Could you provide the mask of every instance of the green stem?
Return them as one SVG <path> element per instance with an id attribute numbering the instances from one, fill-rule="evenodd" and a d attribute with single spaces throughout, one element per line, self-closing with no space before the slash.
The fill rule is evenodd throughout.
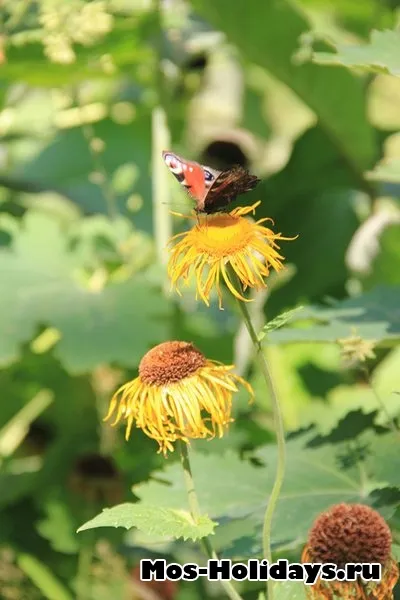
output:
<path id="1" fill-rule="evenodd" d="M 170 210 L 169 182 L 167 179 L 168 172 L 162 160 L 162 151 L 169 148 L 170 138 L 165 111 L 161 105 L 154 108 L 152 114 L 152 189 L 153 205 L 153 225 L 158 259 L 161 264 L 165 264 L 169 258 L 166 249 L 169 239 L 172 235 L 172 222 Z"/>
<path id="2" fill-rule="evenodd" d="M 397 435 L 400 436 L 400 431 L 397 426 L 396 421 L 392 417 L 389 412 L 384 401 L 378 393 L 375 388 L 371 380 L 370 375 L 366 367 L 362 367 L 361 372 L 364 378 L 365 383 L 369 386 L 382 411 L 385 415 L 387 419 L 389 428 Z"/>
<path id="3" fill-rule="evenodd" d="M 96 183 L 102 194 L 105 203 L 108 216 L 112 220 L 116 219 L 119 215 L 118 205 L 116 196 L 113 190 L 112 185 L 104 164 L 101 155 L 105 148 L 105 142 L 96 135 L 94 127 L 91 123 L 83 122 L 81 126 L 83 135 L 87 145 L 98 180 Z M 80 109 L 84 108 L 85 104 L 79 87 L 72 87 L 72 95 L 76 104 Z"/>
<path id="4" fill-rule="evenodd" d="M 77 600 L 90 600 L 91 594 L 91 570 L 93 555 L 93 546 L 90 539 L 84 541 L 84 542 L 80 549 L 78 557 L 78 568 L 76 588 L 76 596 Z"/>
<path id="5" fill-rule="evenodd" d="M 275 428 L 277 440 L 278 452 L 278 458 L 275 479 L 264 518 L 263 535 L 263 547 L 264 555 L 270 564 L 272 563 L 271 540 L 271 532 L 273 516 L 279 497 L 284 478 L 285 471 L 286 457 L 285 436 L 282 412 L 268 363 L 264 353 L 263 349 L 251 320 L 247 306 L 245 302 L 238 300 L 239 307 L 241 312 L 249 334 L 255 348 L 257 359 L 266 383 L 272 403 Z M 274 584 L 272 580 L 267 581 L 268 600 L 273 600 L 274 588 Z"/>
<path id="6" fill-rule="evenodd" d="M 98 186 L 102 193 L 107 208 L 107 212 L 110 219 L 116 219 L 119 213 L 118 208 L 117 199 L 115 195 L 105 167 L 103 161 L 100 156 L 102 149 L 97 149 L 94 145 L 96 140 L 103 142 L 101 139 L 96 137 L 93 125 L 88 123 L 82 125 L 82 131 L 88 146 L 92 161 L 99 178 Z"/>
<path id="7" fill-rule="evenodd" d="M 194 485 L 187 444 L 181 440 L 179 443 L 182 468 L 183 468 L 185 484 L 187 492 L 190 512 L 194 521 L 197 521 L 200 516 L 200 510 L 197 496 Z M 229 581 L 221 581 L 221 584 L 230 600 L 243 600 L 242 598 Z M 218 561 L 218 556 L 213 548 L 209 538 L 202 538 L 201 542 L 205 552 L 208 557 Z"/>
<path id="8" fill-rule="evenodd" d="M 162 0 L 156 0 L 155 5 L 156 27 L 157 31 L 156 52 L 154 67 L 154 86 L 157 92 L 157 104 L 152 110 L 152 189 L 153 211 L 153 226 L 158 262 L 164 266 L 168 260 L 168 254 L 166 250 L 169 239 L 172 235 L 172 221 L 170 210 L 169 175 L 162 159 L 162 152 L 170 148 L 170 134 L 166 115 L 167 96 L 164 76 L 162 68 L 163 52 L 163 5 Z M 165 270 L 164 290 L 167 295 L 169 288 L 169 280 Z"/>

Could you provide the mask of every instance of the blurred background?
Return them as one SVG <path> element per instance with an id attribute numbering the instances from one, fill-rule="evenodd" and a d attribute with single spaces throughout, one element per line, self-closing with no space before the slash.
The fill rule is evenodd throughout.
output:
<path id="1" fill-rule="evenodd" d="M 301 306 L 284 327 L 271 332 L 265 344 L 290 435 L 287 487 L 295 501 L 280 505 L 273 543 L 277 555 L 298 560 L 308 528 L 318 512 L 334 502 L 360 500 L 377 507 L 391 524 L 397 553 L 400 545 L 400 464 L 398 442 L 400 339 L 400 66 L 397 60 L 399 12 L 397 0 L 250 0 L 3 0 L 0 9 L 0 468 L 0 599 L 5 600 L 120 600 L 191 600 L 224 597 L 220 587 L 203 582 L 139 585 L 137 565 L 141 557 L 163 556 L 179 562 L 203 560 L 195 544 L 150 538 L 137 530 L 99 529 L 76 534 L 76 529 L 106 506 L 170 494 L 160 481 L 174 483 L 177 457 L 161 458 L 154 443 L 137 430 L 126 443 L 123 431 L 102 423 L 111 395 L 121 383 L 136 376 L 140 357 L 155 344 L 172 338 L 192 341 L 210 358 L 234 364 L 256 389 L 257 403 L 249 407 L 244 393 L 235 398 L 235 424 L 221 441 L 192 444 L 198 455 L 195 474 L 204 488 L 212 484 L 215 503 L 203 508 L 221 524 L 216 543 L 221 555 L 240 559 L 257 556 L 266 494 L 237 489 L 237 505 L 224 509 L 224 482 L 234 490 L 248 477 L 254 491 L 272 481 L 276 457 L 270 402 L 252 358 L 252 350 L 232 299 L 226 294 L 223 312 L 214 301 L 210 309 L 195 301 L 193 288 L 188 287 L 181 298 L 170 294 L 166 271 L 168 237 L 190 224 L 171 215 L 171 210 L 189 214 L 192 204 L 163 163 L 161 153 L 165 148 L 219 169 L 242 163 L 263 181 L 235 206 L 262 200 L 256 218 L 272 217 L 275 230 L 299 239 L 281 244 L 287 267 L 250 306 L 258 328 L 281 313 Z M 249 600 L 257 597 L 260 585 L 243 583 L 240 592 Z M 283 590 L 278 598 L 302 598 L 298 584 L 295 593 Z M 371 30 L 389 31 L 381 38 L 371 38 Z M 318 470 L 323 463 L 331 465 L 329 474 Z"/>

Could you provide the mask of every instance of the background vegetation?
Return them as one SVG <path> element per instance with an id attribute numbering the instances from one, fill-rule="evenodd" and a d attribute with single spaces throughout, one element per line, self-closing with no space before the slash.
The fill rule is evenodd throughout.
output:
<path id="1" fill-rule="evenodd" d="M 398 419 L 400 412 L 400 212 L 400 51 L 399 14 L 396 0 L 250 0 L 92 0 L 3 0 L 0 65 L 0 474 L 0 596 L 6 600 L 88 600 L 148 598 L 188 600 L 223 597 L 221 589 L 206 582 L 166 585 L 139 590 L 137 568 L 139 558 L 161 556 L 180 562 L 203 559 L 196 544 L 175 538 L 173 526 L 163 538 L 142 529 L 96 529 L 76 534 L 76 529 L 106 506 L 128 501 L 187 508 L 177 456 L 165 459 L 156 454 L 156 444 L 137 430 L 126 444 L 122 432 L 102 423 L 110 396 L 119 383 L 136 376 L 139 359 L 153 345 L 172 338 L 192 341 L 210 358 L 234 364 L 256 389 L 257 402 L 249 408 L 245 393 L 235 400 L 235 424 L 223 440 L 192 444 L 194 475 L 203 511 L 219 524 L 213 540 L 221 556 L 242 559 L 259 555 L 262 519 L 275 472 L 276 452 L 269 401 L 234 304 L 227 294 L 225 311 L 200 306 L 190 288 L 181 299 L 169 293 L 165 269 L 167 236 L 184 225 L 168 213 L 191 206 L 162 162 L 161 151 L 169 147 L 180 154 L 216 166 L 245 163 L 263 182 L 240 203 L 263 200 L 256 216 L 273 217 L 276 230 L 299 239 L 283 246 L 288 267 L 251 306 L 258 325 L 300 305 L 290 321 L 264 338 L 283 408 L 289 437 L 287 474 L 273 529 L 274 555 L 297 560 L 314 516 L 334 503 L 359 501 L 377 508 L 392 527 L 397 556 L 400 543 L 400 465 Z M 298 584 L 279 587 L 279 598 L 302 598 L 302 587 Z M 248 600 L 256 598 L 261 585 L 242 583 L 241 592 Z"/>

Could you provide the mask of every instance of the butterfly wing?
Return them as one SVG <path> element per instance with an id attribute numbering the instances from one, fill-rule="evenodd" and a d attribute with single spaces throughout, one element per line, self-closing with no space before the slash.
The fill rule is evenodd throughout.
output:
<path id="1" fill-rule="evenodd" d="M 232 202 L 237 196 L 253 189 L 261 181 L 256 177 L 252 175 L 242 166 L 236 166 L 224 171 L 216 170 L 193 161 L 187 161 L 170 151 L 164 151 L 163 154 L 164 161 L 171 172 L 175 177 L 186 189 L 189 194 L 196 202 L 196 212 L 203 212 L 207 214 L 211 214 L 217 212 Z"/>
<path id="2" fill-rule="evenodd" d="M 171 172 L 179 182 L 180 184 L 184 186 L 189 194 L 196 202 L 196 209 L 202 212 L 202 207 L 207 194 L 210 188 L 221 172 L 205 167 L 194 161 L 188 161 L 169 151 L 165 151 L 163 154 L 164 161 Z"/>
<path id="3" fill-rule="evenodd" d="M 204 200 L 203 211 L 209 215 L 220 210 L 229 204 L 239 195 L 248 192 L 255 188 L 260 181 L 257 177 L 252 175 L 243 167 L 238 165 L 227 170 L 220 172 L 211 186 L 206 195 Z"/>

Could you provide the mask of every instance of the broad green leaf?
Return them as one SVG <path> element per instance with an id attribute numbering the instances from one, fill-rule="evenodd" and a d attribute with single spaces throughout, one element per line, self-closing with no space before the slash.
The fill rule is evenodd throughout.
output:
<path id="1" fill-rule="evenodd" d="M 369 415 L 374 415 L 372 427 L 378 431 L 383 425 L 387 430 L 388 424 L 388 414 L 392 419 L 400 417 L 400 403 L 396 391 L 399 387 L 400 351 L 400 345 L 392 350 L 379 364 L 374 370 L 371 379 L 372 387 L 365 385 L 365 382 L 355 383 L 346 385 L 338 379 L 325 394 L 308 405 L 303 405 L 301 425 L 306 426 L 314 423 L 318 432 L 324 435 L 329 434 L 339 426 L 339 422 L 343 420 L 344 424 L 348 425 L 349 435 L 354 435 L 364 422 L 368 427 Z M 360 417 L 355 419 L 354 411 L 360 412 Z M 323 346 L 316 345 L 313 347 L 320 348 L 323 352 Z M 383 404 L 386 409 L 381 409 Z"/>
<path id="2" fill-rule="evenodd" d="M 308 447 L 315 447 L 324 444 L 334 444 L 346 441 L 350 443 L 351 440 L 355 440 L 360 434 L 369 429 L 376 429 L 381 432 L 382 428 L 375 425 L 375 419 L 378 411 L 374 411 L 366 414 L 361 410 L 359 409 L 348 412 L 327 435 L 318 435 L 309 441 Z"/>
<path id="3" fill-rule="evenodd" d="M 298 343 L 292 344 L 269 345 L 265 350 L 281 404 L 285 423 L 288 430 L 296 430 L 316 420 L 315 409 L 326 405 L 326 396 L 330 390 L 342 383 L 342 379 L 338 370 L 340 366 L 340 353 L 338 348 L 331 344 L 323 344 Z M 271 414 L 272 405 L 270 396 L 265 392 L 265 381 L 259 368 L 256 367 L 250 381 L 254 389 L 258 407 L 261 411 Z M 265 444 L 265 432 L 262 437 Z"/>
<path id="4" fill-rule="evenodd" d="M 257 210 L 257 214 L 273 217 L 275 221 L 275 226 L 287 234 L 286 227 L 282 230 L 281 217 L 289 219 L 291 210 L 295 210 L 293 221 L 297 226 L 294 231 L 299 234 L 299 225 L 308 220 L 306 215 L 300 212 L 302 208 L 306 207 L 306 213 L 318 199 L 329 193 L 331 197 L 336 198 L 333 194 L 344 190 L 360 188 L 360 174 L 355 173 L 343 159 L 338 148 L 327 134 L 320 123 L 302 133 L 295 143 L 289 161 L 283 169 L 269 178 L 261 182 L 256 189 L 261 189 L 260 194 L 265 195 L 268 201 L 261 204 Z"/>
<path id="5" fill-rule="evenodd" d="M 37 472 L 33 471 L 17 472 L 17 473 L 10 471 L 10 465 L 8 465 L 8 470 L 3 469 L 0 473 L 0 486 L 1 490 L 0 501 L 0 508 L 14 505 L 23 498 L 32 494 L 36 486 Z"/>
<path id="6" fill-rule="evenodd" d="M 295 307 L 297 308 L 282 313 L 270 321 L 264 326 L 259 335 L 257 339 L 261 340 L 269 333 L 273 331 L 282 327 L 291 321 L 296 312 L 303 309 L 303 307 Z"/>
<path id="7" fill-rule="evenodd" d="M 392 551 L 393 555 L 399 563 L 400 561 L 400 545 L 398 544 L 393 544 L 392 547 Z"/>
<path id="8" fill-rule="evenodd" d="M 216 532 L 215 545 L 223 548 L 225 553 L 237 556 L 240 549 L 244 552 L 256 553 L 260 551 L 262 524 L 265 509 L 274 480 L 277 457 L 276 445 L 269 445 L 258 451 L 257 455 L 265 466 L 257 467 L 241 460 L 232 453 L 221 455 L 201 455 L 193 453 L 191 460 L 195 484 L 201 508 L 220 524 Z M 315 449 L 305 448 L 305 440 L 300 438 L 287 442 L 287 466 L 284 485 L 273 522 L 272 543 L 278 545 L 302 541 L 317 514 L 337 502 L 367 502 L 367 493 L 356 469 L 344 470 L 338 458 L 339 450 L 330 445 Z M 176 464 L 167 467 L 163 473 L 157 475 L 165 484 L 154 481 L 135 486 L 134 492 L 143 503 L 172 508 L 186 506 L 186 495 L 180 466 Z M 367 465 L 368 474 L 371 479 L 371 486 L 385 485 L 395 485 L 399 477 L 396 472 L 397 465 L 383 468 L 376 459 L 372 459 Z M 382 436 L 373 439 L 374 451 L 381 456 L 380 462 L 386 462 L 381 458 L 385 451 L 378 449 L 381 442 L 389 450 L 391 443 L 395 448 L 393 435 L 387 434 L 382 442 Z M 227 550 L 224 528 L 230 526 L 237 529 L 238 537 L 232 536 Z M 246 537 L 250 538 L 244 546 L 240 541 Z M 240 522 L 247 525 L 247 534 Z"/>
<path id="9" fill-rule="evenodd" d="M 217 3 L 213 0 L 194 0 L 193 5 L 202 16 L 227 35 L 228 41 L 237 45 L 246 59 L 264 68 L 291 88 L 316 114 L 320 122 L 335 142 L 348 161 L 357 169 L 368 166 L 374 153 L 372 130 L 366 120 L 364 96 L 361 83 L 344 71 L 331 72 L 312 63 L 296 61 L 299 37 L 309 31 L 310 26 L 303 14 L 285 0 L 261 2 L 257 5 L 257 19 L 244 0 L 221 0 Z M 346 96 L 346 103 L 341 102 Z"/>
<path id="10" fill-rule="evenodd" d="M 303 582 L 299 581 L 287 581 L 285 582 L 276 582 L 274 585 L 274 597 L 278 600 L 307 600 L 306 591 Z"/>
<path id="11" fill-rule="evenodd" d="M 370 433 L 366 434 L 366 440 L 368 444 L 368 454 L 366 462 L 366 468 L 369 476 L 373 475 L 374 478 L 382 484 L 388 484 L 395 487 L 400 487 L 400 478 L 399 459 L 397 450 L 400 439 L 399 430 L 385 435 L 374 436 Z"/>
<path id="12" fill-rule="evenodd" d="M 374 288 L 377 284 L 400 285 L 400 215 L 398 218 L 398 224 L 394 224 L 388 225 L 379 237 L 379 249 L 377 254 L 371 265 L 371 273 L 367 276 L 365 284 L 369 288 Z"/>
<path id="13" fill-rule="evenodd" d="M 285 262 L 294 265 L 295 272 L 287 284 L 276 290 L 268 303 L 268 310 L 274 315 L 285 307 L 304 303 L 304 299 L 321 297 L 333 289 L 341 288 L 347 276 L 347 271 L 343 257 L 358 225 L 355 204 L 361 195 L 353 190 L 336 190 L 303 199 L 300 195 L 289 209 L 275 218 L 277 230 L 288 236 L 298 236 L 295 240 L 280 243 L 281 252 L 285 257 Z M 279 333 L 282 329 L 271 333 L 270 338 Z M 336 227 L 332 227 L 332 223 L 336 223 Z M 289 171 L 285 176 L 290 177 Z"/>
<path id="14" fill-rule="evenodd" d="M 400 31 L 384 30 L 385 31 L 372 30 L 369 44 L 363 45 L 337 45 L 337 53 L 330 53 L 320 52 L 314 53 L 313 58 L 314 62 L 326 65 L 341 65 L 349 67 L 359 67 L 374 71 L 388 73 L 393 75 L 400 76 Z"/>
<path id="15" fill-rule="evenodd" d="M 11 248 L 0 250 L 0 269 L 7 284 L 0 298 L 0 328 L 2 332 L 0 343 L 0 363 L 4 364 L 16 359 L 22 344 L 32 339 L 38 327 L 44 325 L 56 328 L 61 333 L 61 339 L 56 346 L 55 353 L 66 368 L 72 372 L 81 373 L 89 370 L 102 363 L 117 362 L 126 366 L 136 366 L 149 347 L 167 335 L 167 325 L 163 319 L 169 312 L 168 304 L 161 301 L 160 289 L 144 274 L 135 274 L 126 279 L 93 286 L 83 280 L 84 271 L 88 266 L 78 250 L 70 251 L 68 247 L 69 240 L 57 221 L 47 216 L 28 212 Z"/>
<path id="16" fill-rule="evenodd" d="M 285 236 L 292 237 L 298 236 L 294 241 L 281 242 L 281 250 L 286 263 L 294 266 L 295 273 L 286 284 L 272 293 L 268 301 L 268 316 L 275 316 L 289 307 L 304 303 L 307 298 L 317 298 L 340 288 L 349 275 L 343 257 L 359 225 L 359 218 L 354 207 L 361 201 L 365 200 L 363 193 L 355 191 L 365 184 L 360 181 L 361 173 L 357 176 L 323 129 L 318 125 L 304 133 L 295 144 L 291 158 L 283 170 L 260 184 L 260 196 L 265 199 L 257 211 L 257 217 L 272 217 L 275 223 L 274 230 L 282 232 Z"/>
<path id="17" fill-rule="evenodd" d="M 373 170 L 367 173 L 367 177 L 372 180 L 377 181 L 381 181 L 395 183 L 400 183 L 400 158 L 391 157 L 393 158 L 388 158 L 377 164 Z"/>
<path id="18" fill-rule="evenodd" d="M 86 213 L 107 213 L 107 203 L 100 186 L 93 181 L 92 175 L 96 170 L 96 165 L 90 152 L 89 144 L 81 127 L 73 127 L 60 131 L 44 146 L 40 146 L 37 153 L 17 165 L 10 175 L 16 179 L 58 190 L 79 205 Z M 109 117 L 93 124 L 93 135 L 104 142 L 104 149 L 101 155 L 101 161 L 109 181 L 113 181 L 116 185 L 113 191 L 117 205 L 121 213 L 129 214 L 129 200 L 134 194 L 142 203 L 142 209 L 135 216 L 135 225 L 148 230 L 151 226 L 151 213 L 152 203 L 148 201 L 151 190 L 149 167 L 150 159 L 150 139 L 151 129 L 149 112 L 141 111 L 132 122 L 121 124 Z M 118 181 L 122 167 L 134 169 L 133 176 L 123 190 L 119 189 Z"/>
<path id="19" fill-rule="evenodd" d="M 382 488 L 374 490 L 370 495 L 370 497 L 373 501 L 373 507 L 388 506 L 393 505 L 397 508 L 400 504 L 400 487 L 389 486 L 389 487 Z"/>
<path id="20" fill-rule="evenodd" d="M 331 307 L 311 307 L 302 311 L 301 319 L 310 319 L 322 323 L 321 325 L 306 326 L 293 328 L 282 328 L 271 333 L 268 339 L 270 343 L 284 343 L 304 341 L 334 342 L 340 339 L 355 335 L 378 342 L 392 341 L 400 338 L 400 288 L 395 286 L 381 286 L 363 295 L 338 302 Z"/>
<path id="21" fill-rule="evenodd" d="M 205 515 L 200 515 L 195 522 L 188 511 L 165 508 L 138 503 L 138 504 L 125 503 L 111 508 L 107 508 L 101 513 L 80 527 L 78 532 L 99 527 L 123 527 L 128 530 L 135 527 L 146 533 L 153 535 L 158 535 L 164 537 L 179 538 L 196 540 L 212 534 L 216 525 Z"/>
<path id="22" fill-rule="evenodd" d="M 76 524 L 74 528 L 73 518 L 70 511 L 70 507 L 63 502 L 55 498 L 56 499 L 50 499 L 42 504 L 42 509 L 46 516 L 37 523 L 36 527 L 40 535 L 44 538 L 48 540 L 52 548 L 57 552 L 68 554 L 75 554 L 79 549 L 79 541 L 75 534 Z"/>
<path id="23" fill-rule="evenodd" d="M 72 595 L 63 585 L 51 571 L 48 566 L 44 564 L 35 557 L 28 554 L 20 554 L 18 557 L 18 565 L 22 570 L 33 582 L 39 589 L 47 600 L 72 600 Z"/>

